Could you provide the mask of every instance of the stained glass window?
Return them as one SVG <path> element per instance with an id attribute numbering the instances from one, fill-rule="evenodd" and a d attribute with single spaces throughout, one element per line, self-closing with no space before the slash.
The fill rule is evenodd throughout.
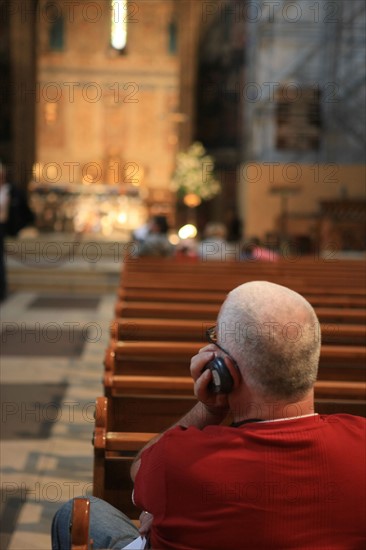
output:
<path id="1" fill-rule="evenodd" d="M 127 42 L 127 21 L 128 11 L 127 0 L 111 0 L 111 46 L 117 50 L 122 51 L 126 48 Z"/>

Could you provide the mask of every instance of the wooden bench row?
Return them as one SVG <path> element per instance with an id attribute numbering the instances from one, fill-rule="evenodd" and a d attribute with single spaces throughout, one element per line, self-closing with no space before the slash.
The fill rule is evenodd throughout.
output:
<path id="1" fill-rule="evenodd" d="M 130 375 L 153 375 L 186 376 L 189 372 L 190 359 L 197 353 L 202 346 L 202 342 L 190 342 L 172 341 L 168 342 L 156 341 L 114 341 L 107 349 L 105 357 L 105 385 L 107 389 L 111 382 L 113 386 L 113 375 L 123 374 Z M 330 344 L 321 346 L 319 373 L 319 379 L 359 381 L 365 379 L 366 348 L 362 346 L 348 345 L 336 345 Z"/>
<path id="2" fill-rule="evenodd" d="M 113 375 L 112 395 L 110 397 L 126 398 L 127 397 L 141 398 L 152 397 L 179 399 L 183 398 L 188 399 L 193 398 L 193 383 L 190 376 L 173 377 L 169 376 L 145 375 L 129 375 L 122 374 L 118 375 Z M 361 399 L 366 399 L 366 381 L 330 380 L 319 379 L 316 383 L 315 388 L 315 394 L 318 399 L 349 399 L 354 400 Z M 136 408 L 136 401 L 131 400 L 134 404 L 132 408 Z"/>
<path id="3" fill-rule="evenodd" d="M 182 274 L 178 273 L 173 276 L 162 272 L 158 273 L 125 275 L 121 281 L 121 286 L 127 289 L 150 288 L 164 288 L 172 290 L 187 290 L 224 291 L 229 292 L 234 288 L 244 283 L 258 280 L 271 282 L 286 286 L 300 293 L 320 295 L 329 295 L 364 296 L 363 286 L 364 280 L 356 281 L 349 275 L 341 280 L 320 280 L 315 277 L 310 281 L 305 278 L 298 275 L 292 277 L 288 276 L 280 275 L 276 277 L 270 276 L 254 277 L 250 275 L 242 274 L 237 275 L 233 274 L 219 276 L 213 271 L 208 270 L 207 275 L 203 277 L 199 274 Z"/>
<path id="4" fill-rule="evenodd" d="M 216 319 L 219 312 L 219 306 L 215 304 L 205 303 L 197 303 L 175 302 L 163 303 L 152 301 L 118 301 L 115 306 L 115 317 L 134 318 L 139 317 L 144 318 L 167 319 L 194 319 L 199 320 Z M 366 308 L 352 308 L 314 307 L 320 322 L 347 323 L 351 323 L 366 324 Z"/>
<path id="5" fill-rule="evenodd" d="M 361 285 L 366 275 L 365 262 L 357 260 L 350 260 L 326 262 L 313 261 L 309 258 L 300 258 L 296 261 L 279 260 L 275 262 L 242 262 L 228 259 L 227 261 L 198 261 L 193 263 L 189 261 L 178 261 L 174 258 L 160 259 L 152 259 L 144 258 L 136 261 L 124 263 L 121 273 L 121 280 L 126 281 L 129 275 L 142 280 L 151 275 L 161 275 L 174 280 L 178 277 L 203 278 L 214 274 L 216 278 L 245 277 L 256 278 L 269 277 L 271 281 L 279 277 L 289 277 L 300 278 L 308 284 L 314 281 L 321 281 L 334 286 L 335 282 L 339 281 L 347 287 Z"/>
<path id="6" fill-rule="evenodd" d="M 215 323 L 214 319 L 205 322 L 197 320 L 181 319 L 123 318 L 116 318 L 110 325 L 110 335 L 113 340 L 130 341 L 177 341 L 194 341 L 201 342 L 203 346 L 207 342 L 206 337 L 206 330 Z M 321 339 L 323 344 L 329 343 L 350 344 L 364 344 L 366 341 L 366 326 L 359 324 L 347 324 L 328 323 L 314 327 L 314 338 L 319 337 L 321 330 Z M 267 327 L 263 327 L 265 331 Z"/>
<path id="7" fill-rule="evenodd" d="M 114 395 L 110 400 L 113 419 L 110 419 L 108 431 L 136 431 L 140 430 L 159 431 L 166 428 L 187 412 L 194 404 L 193 384 L 190 377 L 179 377 L 173 380 L 172 377 L 119 375 L 117 380 L 119 392 L 116 400 Z M 317 380 L 315 387 L 316 411 L 324 413 L 330 408 L 334 411 L 335 403 L 340 407 L 339 412 L 345 412 L 365 416 L 366 410 L 366 381 L 353 382 L 333 380 Z"/>
<path id="8" fill-rule="evenodd" d="M 216 290 L 211 291 L 203 289 L 199 290 L 183 289 L 178 290 L 163 288 L 128 287 L 120 286 L 118 290 L 118 301 L 141 301 L 164 302 L 177 302 L 210 303 L 215 304 L 219 307 L 222 304 L 226 297 L 228 291 Z M 338 293 L 327 295 L 323 293 L 316 293 L 317 288 L 312 292 L 304 292 L 300 293 L 314 306 L 366 308 L 366 297 L 363 295 L 342 295 Z"/>
<path id="9" fill-rule="evenodd" d="M 365 262 L 355 259 L 339 259 L 332 261 L 319 260 L 313 257 L 293 258 L 292 262 L 290 258 L 280 258 L 275 262 L 238 261 L 228 256 L 226 261 L 202 260 L 195 261 L 172 258 L 141 258 L 122 264 L 122 274 L 128 273 L 132 274 L 157 273 L 176 274 L 177 272 L 185 274 L 205 274 L 210 270 L 218 274 L 251 274 L 255 276 L 266 274 L 273 276 L 290 274 L 313 275 L 320 279 L 326 277 L 348 276 L 351 272 L 356 279 L 365 275 L 366 271 Z"/>

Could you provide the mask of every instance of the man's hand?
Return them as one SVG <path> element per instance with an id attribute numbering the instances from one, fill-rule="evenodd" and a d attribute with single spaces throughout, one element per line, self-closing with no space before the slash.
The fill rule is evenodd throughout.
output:
<path id="1" fill-rule="evenodd" d="M 190 370 L 194 383 L 194 393 L 197 398 L 206 408 L 212 414 L 222 414 L 229 409 L 229 405 L 227 395 L 221 394 L 214 394 L 208 390 L 208 386 L 212 379 L 212 374 L 209 368 L 205 370 L 204 369 L 207 363 L 214 359 L 217 348 L 214 344 L 210 344 L 199 350 L 198 354 L 191 358 Z"/>
<path id="2" fill-rule="evenodd" d="M 143 511 L 140 515 L 139 519 L 140 521 L 140 525 L 139 532 L 141 536 L 143 536 L 148 537 L 153 521 L 153 515 L 146 511 Z"/>

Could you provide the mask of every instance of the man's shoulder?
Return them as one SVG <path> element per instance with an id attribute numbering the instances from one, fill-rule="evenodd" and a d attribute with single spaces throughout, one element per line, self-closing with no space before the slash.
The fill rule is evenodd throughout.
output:
<path id="1" fill-rule="evenodd" d="M 361 416 L 354 415 L 343 413 L 334 413 L 336 414 L 322 415 L 321 414 L 321 418 L 325 420 L 326 422 L 333 423 L 348 424 L 364 426 L 366 425 L 366 418 Z"/>
<path id="2" fill-rule="evenodd" d="M 325 423 L 335 430 L 340 432 L 342 431 L 347 432 L 351 434 L 356 433 L 366 436 L 366 418 L 364 417 L 349 414 L 339 413 L 334 414 L 326 415 L 320 417 Z"/>
<path id="3" fill-rule="evenodd" d="M 193 426 L 187 427 L 177 426 L 167 431 L 163 436 L 160 441 L 169 445 L 170 443 L 175 446 L 178 443 L 183 445 L 185 444 L 190 446 L 199 443 L 203 445 L 205 441 L 210 442 L 210 441 L 222 438 L 226 439 L 232 437 L 232 429 L 226 426 L 218 425 L 210 425 L 200 429 Z"/>

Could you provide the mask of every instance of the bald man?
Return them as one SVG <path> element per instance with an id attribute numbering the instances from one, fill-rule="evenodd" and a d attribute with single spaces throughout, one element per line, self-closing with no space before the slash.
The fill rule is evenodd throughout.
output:
<path id="1" fill-rule="evenodd" d="M 230 293 L 221 308 L 216 326 L 208 331 L 209 343 L 191 361 L 191 373 L 198 402 L 189 413 L 168 430 L 150 441 L 138 455 L 130 470 L 135 483 L 134 500 L 143 511 L 142 531 L 149 534 L 152 548 L 199 550 L 263 549 L 365 549 L 365 418 L 343 414 L 318 415 L 314 409 L 313 389 L 317 374 L 320 350 L 319 324 L 314 310 L 302 296 L 280 285 L 262 281 L 243 284 Z M 120 548 L 116 531 L 113 544 L 110 548 Z M 227 416 L 233 420 L 228 426 Z M 124 529 L 121 518 L 120 533 Z"/>

